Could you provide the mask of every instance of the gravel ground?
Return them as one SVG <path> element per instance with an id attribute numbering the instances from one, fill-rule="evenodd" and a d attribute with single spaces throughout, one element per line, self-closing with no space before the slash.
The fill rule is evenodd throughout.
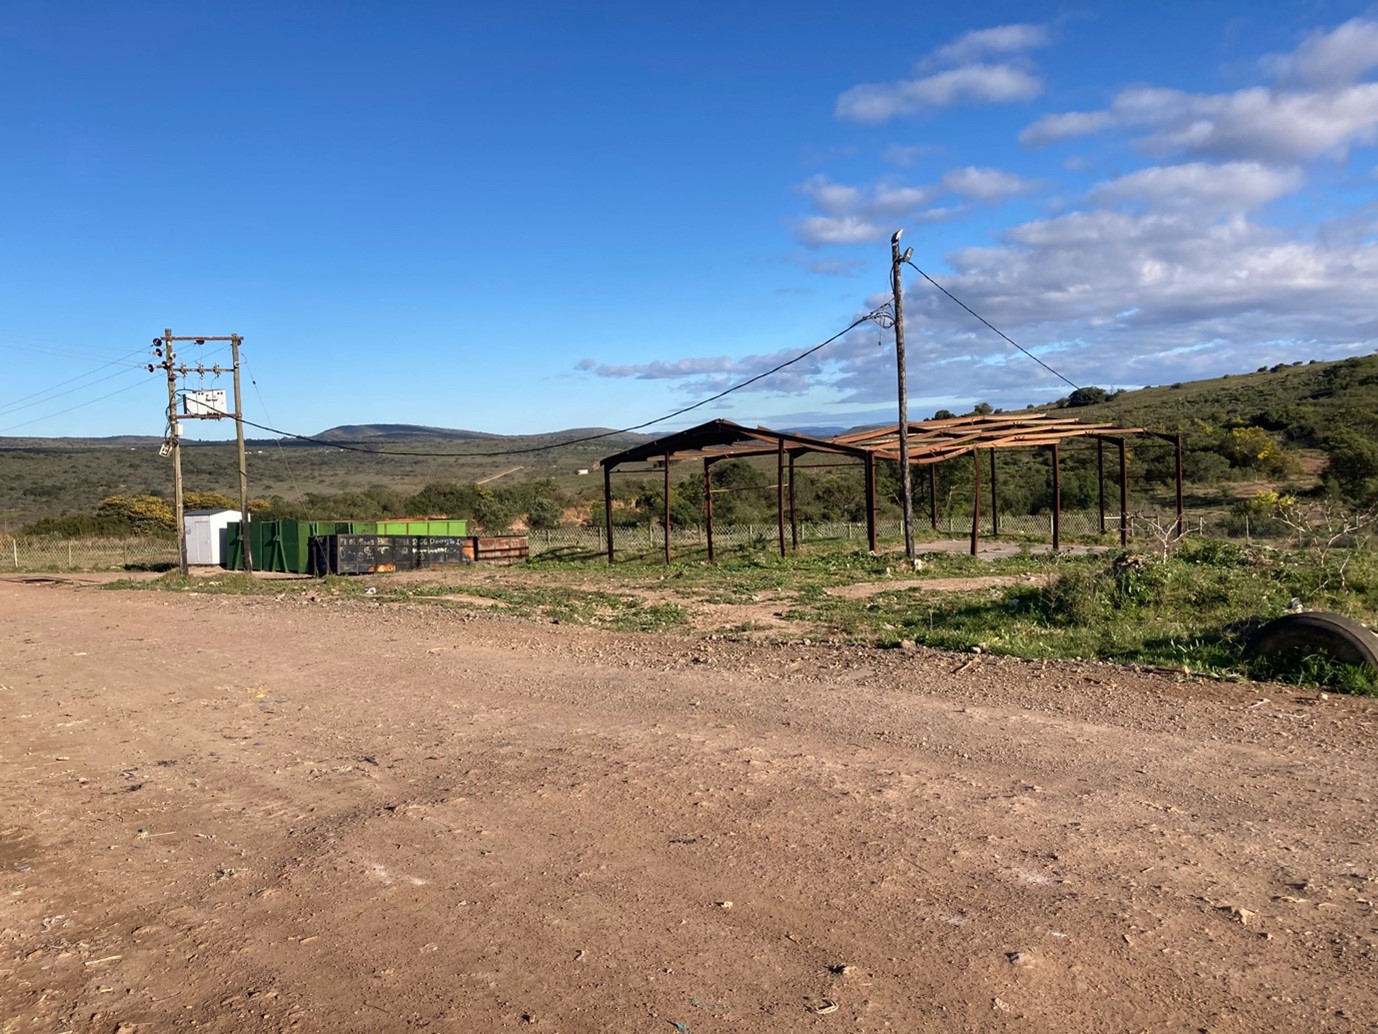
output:
<path id="1" fill-rule="evenodd" d="M 1258 685 L 1213 683 L 1088 663 L 1043 664 L 923 651 L 616 634 L 431 605 L 122 591 L 0 580 L 0 867 L 6 886 L 0 918 L 0 1032 L 528 1030 L 559 1032 L 1032 1031 L 1298 1031 L 1375 1029 L 1375 702 Z"/>

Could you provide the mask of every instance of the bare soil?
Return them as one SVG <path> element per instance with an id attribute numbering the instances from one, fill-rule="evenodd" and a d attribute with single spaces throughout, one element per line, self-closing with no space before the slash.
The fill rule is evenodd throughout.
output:
<path id="1" fill-rule="evenodd" d="M 1378 1017 L 1374 741 L 1378 707 L 1373 701 L 1153 675 L 1107 665 L 1034 663 L 927 652 L 696 637 L 625 636 L 431 604 L 112 591 L 92 585 L 0 580 L 0 1031 L 460 1031 L 643 1032 L 1372 1030 Z"/>

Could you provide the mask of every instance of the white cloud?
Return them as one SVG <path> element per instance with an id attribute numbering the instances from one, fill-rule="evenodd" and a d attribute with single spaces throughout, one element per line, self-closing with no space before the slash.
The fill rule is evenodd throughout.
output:
<path id="1" fill-rule="evenodd" d="M 1318 31 L 1308 36 L 1293 54 L 1273 59 L 1268 63 L 1280 79 L 1297 79 L 1317 86 L 1333 86 L 1354 83 L 1378 65 L 1378 21 L 1356 17 L 1328 32 Z"/>
<path id="2" fill-rule="evenodd" d="M 917 260 L 960 299 L 1078 383 L 1123 386 L 1187 380 L 1287 361 L 1359 354 L 1378 347 L 1378 316 L 1370 297 L 1378 277 L 1378 204 L 1317 221 L 1303 234 L 1266 224 L 1255 213 L 1306 188 L 1307 162 L 1378 142 L 1378 82 L 1363 82 L 1378 65 L 1378 21 L 1360 19 L 1313 36 L 1270 65 L 1274 83 L 1212 95 L 1150 84 L 1121 89 L 1104 110 L 1053 114 L 1027 127 L 1020 141 L 1034 146 L 1115 129 L 1130 130 L 1142 151 L 1172 160 L 1098 182 L 1079 200 L 1043 199 L 1050 216 L 1011 227 L 987 246 L 962 248 L 944 256 L 947 272 L 938 273 L 933 258 Z M 1068 387 L 1027 359 L 918 277 L 908 281 L 911 411 L 922 412 L 961 398 L 1012 407 L 1065 395 Z M 893 177 L 869 183 L 840 183 L 819 175 L 799 187 L 813 210 L 795 229 L 805 245 L 880 243 L 898 226 L 947 218 L 1041 187 L 1003 169 L 969 166 L 917 185 Z M 1006 25 L 1007 34 L 972 33 L 932 53 L 909 81 L 855 88 L 837 102 L 840 115 L 874 122 L 951 103 L 1035 95 L 1040 87 L 1032 71 L 1009 56 L 1046 42 L 1046 33 Z M 893 351 L 876 348 L 876 330 L 868 325 L 823 352 L 749 388 L 754 401 L 736 403 L 744 413 L 766 408 L 761 395 L 807 392 L 820 405 L 875 409 L 893 396 Z M 633 368 L 597 368 L 604 376 L 661 376 L 696 398 L 770 368 L 789 354 L 749 356 L 718 370 L 691 360 Z M 992 67 L 1019 73 L 1001 94 L 984 75 Z M 891 150 L 890 161 L 913 160 L 907 150 Z M 1087 170 L 1084 155 L 1066 167 Z"/>
<path id="3" fill-rule="evenodd" d="M 883 155 L 883 160 L 889 164 L 905 167 L 909 167 L 915 164 L 922 158 L 934 152 L 934 148 L 923 145 L 892 145 L 887 147 Z"/>
<path id="4" fill-rule="evenodd" d="M 1242 163 L 1217 170 L 1205 165 L 1175 166 L 1106 182 L 1093 189 L 1096 201 L 1142 200 L 1149 210 L 1132 212 L 1097 207 L 1013 226 L 994 246 L 964 248 L 945 257 L 951 271 L 934 277 L 960 299 L 1077 383 L 1108 386 L 1170 383 L 1298 359 L 1337 357 L 1373 351 L 1378 344 L 1378 315 L 1371 303 L 1371 285 L 1378 280 L 1378 242 L 1348 235 L 1299 241 L 1251 220 L 1225 195 L 1225 184 L 1261 203 L 1294 184 L 1293 173 Z M 961 398 L 1015 408 L 1067 394 L 1067 386 L 1021 355 L 924 282 L 913 277 L 908 286 L 911 409 L 920 413 Z M 893 397 L 893 352 L 876 348 L 877 332 L 868 324 L 828 349 L 748 390 L 765 394 L 810 394 L 844 410 L 884 405 Z M 602 376 L 677 377 L 689 397 L 700 397 L 779 363 L 791 355 L 786 351 L 769 355 L 597 369 Z M 749 414 L 762 412 L 757 402 L 740 403 Z M 1172 198 L 1174 193 L 1194 199 L 1185 207 Z"/>
<path id="5" fill-rule="evenodd" d="M 1156 121 L 1159 128 L 1142 140 L 1144 147 L 1154 153 L 1181 152 L 1219 158 L 1245 157 L 1289 161 L 1325 156 L 1343 158 L 1351 145 L 1378 141 L 1378 84 L 1362 84 L 1324 93 L 1283 93 L 1257 88 L 1217 97 L 1191 97 Z"/>
<path id="6" fill-rule="evenodd" d="M 989 55 L 1022 56 L 1026 51 L 1049 44 L 1051 36 L 1044 25 L 1012 24 L 969 32 L 937 50 L 919 62 L 916 77 L 885 83 L 860 84 L 841 93 L 835 109 L 838 118 L 875 124 L 900 116 L 961 104 L 1005 103 L 1031 100 L 1042 92 L 1042 82 L 1021 62 L 1007 60 L 988 63 L 981 60 Z"/>
<path id="7" fill-rule="evenodd" d="M 991 54 L 1017 53 L 1048 45 L 1051 40 L 1048 30 L 1045 26 L 1032 24 L 1010 24 L 986 29 L 968 32 L 954 41 L 936 50 L 926 63 L 938 66 L 953 66 L 967 64 Z"/>
<path id="8" fill-rule="evenodd" d="M 864 84 L 848 89 L 838 99 L 836 111 L 839 118 L 870 123 L 883 122 L 900 115 L 914 114 L 933 108 L 964 104 L 1001 103 L 1030 100 L 1042 93 L 1042 82 L 1024 70 L 1006 64 L 994 65 L 979 64 L 948 70 L 918 79 L 882 84 Z"/>
<path id="9" fill-rule="evenodd" d="M 1139 202 L 1155 208 L 1202 208 L 1233 211 L 1249 211 L 1302 188 L 1305 178 L 1300 169 L 1279 169 L 1252 162 L 1238 162 L 1218 165 L 1197 163 L 1148 168 L 1096 185 L 1088 196 L 1096 204 Z"/>
<path id="10" fill-rule="evenodd" d="M 1011 173 L 996 169 L 970 166 L 948 172 L 941 181 L 941 193 L 948 193 L 973 200 L 984 201 L 996 201 L 1026 193 L 1035 188 L 1036 184 Z"/>
<path id="11" fill-rule="evenodd" d="M 1221 160 L 1242 159 L 1294 162 L 1324 156 L 1343 158 L 1354 145 L 1378 142 L 1378 83 L 1356 82 L 1357 78 L 1378 66 L 1378 22 L 1356 19 L 1328 33 L 1311 36 L 1293 54 L 1268 63 L 1285 80 L 1303 80 L 1311 86 L 1256 86 L 1225 94 L 1197 94 L 1156 86 L 1136 86 L 1121 91 L 1104 111 L 1056 113 L 1037 120 L 1020 134 L 1021 144 L 1040 146 L 1121 126 L 1144 131 L 1138 142 L 1147 152 L 1160 155 L 1178 153 Z"/>
<path id="12" fill-rule="evenodd" d="M 812 177 L 799 188 L 811 201 L 818 214 L 804 218 L 797 227 L 797 238 L 809 247 L 864 243 L 888 237 L 895 222 L 934 222 L 951 218 L 966 201 L 995 203 L 1034 189 L 1036 184 L 999 169 L 966 167 L 950 171 L 936 184 L 917 186 L 883 182 L 867 190 L 831 181 L 821 175 Z M 945 198 L 955 198 L 960 204 L 940 206 L 934 203 Z"/>
<path id="13" fill-rule="evenodd" d="M 857 208 L 863 200 L 861 192 L 855 187 L 830 181 L 821 174 L 812 177 L 801 186 L 801 191 L 810 197 L 816 209 L 822 213 L 834 215 L 844 214 Z"/>
<path id="14" fill-rule="evenodd" d="M 1108 111 L 1095 112 L 1071 112 L 1045 116 L 1024 129 L 1019 136 L 1019 142 L 1027 146 L 1042 146 L 1063 140 L 1091 134 L 1110 127 L 1116 124 L 1116 118 Z"/>
<path id="15" fill-rule="evenodd" d="M 875 240 L 886 235 L 887 231 L 882 227 L 856 216 L 810 216 L 802 220 L 797 235 L 802 242 L 809 246 L 857 244 Z"/>

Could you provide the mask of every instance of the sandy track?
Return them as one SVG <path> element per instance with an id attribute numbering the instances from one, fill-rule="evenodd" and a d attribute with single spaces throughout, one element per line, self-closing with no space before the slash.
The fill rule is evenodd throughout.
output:
<path id="1" fill-rule="evenodd" d="M 0 866 L 7 884 L 0 924 L 0 1031 L 693 1031 L 1227 1031 L 1369 1029 L 1377 1016 L 1374 703 L 1259 687 L 1175 681 L 1107 666 L 1030 664 L 927 653 L 623 636 L 427 607 L 204 596 L 0 583 Z"/>

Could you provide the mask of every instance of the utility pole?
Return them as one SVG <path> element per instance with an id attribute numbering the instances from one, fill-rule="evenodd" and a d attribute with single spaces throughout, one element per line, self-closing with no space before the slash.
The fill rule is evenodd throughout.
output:
<path id="1" fill-rule="evenodd" d="M 173 336 L 170 328 L 165 328 L 165 333 L 161 341 L 163 353 L 163 367 L 167 372 L 168 392 L 167 420 L 169 431 L 169 444 L 173 462 L 174 480 L 174 503 L 175 531 L 178 549 L 180 575 L 185 578 L 189 575 L 188 559 L 185 533 L 184 496 L 180 444 L 180 430 L 177 411 L 177 372 L 174 366 Z"/>
<path id="2" fill-rule="evenodd" d="M 252 554 L 250 542 L 247 472 L 241 394 L 239 347 L 243 338 L 236 334 L 225 336 L 173 336 L 169 327 L 162 337 L 153 339 L 154 356 L 162 356 L 162 362 L 148 365 L 149 372 L 159 369 L 166 370 L 168 385 L 168 438 L 159 454 L 172 456 L 174 475 L 174 508 L 180 572 L 185 577 L 189 574 L 180 447 L 181 434 L 180 419 L 220 419 L 229 415 L 235 420 L 240 498 L 241 526 L 241 551 L 246 572 L 252 573 Z M 232 365 L 234 396 L 233 413 L 226 410 L 223 390 L 189 392 L 187 413 L 179 419 L 177 380 L 190 374 L 221 376 L 225 371 L 218 363 L 209 367 L 198 361 L 196 365 L 176 364 L 173 343 L 184 341 L 203 346 L 209 341 L 229 342 L 233 358 Z"/>
<path id="3" fill-rule="evenodd" d="M 243 424 L 239 348 L 242 338 L 237 334 L 230 335 L 233 372 L 234 410 L 233 414 L 236 426 L 238 471 L 241 509 L 240 540 L 244 569 L 247 574 L 253 574 L 253 565 L 249 529 L 250 518 L 244 428 Z"/>
<path id="4" fill-rule="evenodd" d="M 909 460 L 909 427 L 907 397 L 907 381 L 902 302 L 902 265 L 912 257 L 912 247 L 901 254 L 899 244 L 903 232 L 902 228 L 892 235 L 892 270 L 891 281 L 893 297 L 898 389 L 898 425 L 903 527 L 906 559 L 912 565 L 916 558 L 913 528 L 913 506 L 912 473 Z"/>

